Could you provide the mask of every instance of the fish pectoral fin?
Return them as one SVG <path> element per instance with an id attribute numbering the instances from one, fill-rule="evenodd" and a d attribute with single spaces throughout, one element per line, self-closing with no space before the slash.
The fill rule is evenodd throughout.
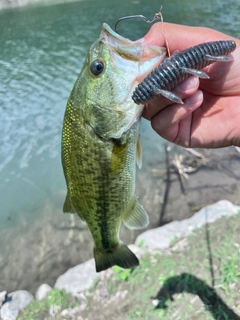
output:
<path id="1" fill-rule="evenodd" d="M 138 266 L 139 264 L 138 258 L 135 255 L 125 244 L 121 243 L 117 246 L 118 247 L 107 249 L 109 250 L 100 250 L 96 248 L 94 248 L 94 256 L 95 260 L 96 270 L 98 272 L 105 270 L 115 265 L 116 265 L 123 268 L 132 268 Z"/>
<path id="2" fill-rule="evenodd" d="M 134 197 L 132 206 L 131 206 L 129 210 L 124 214 L 123 219 L 124 224 L 130 229 L 134 230 L 135 229 L 140 229 L 144 228 L 148 225 L 149 221 L 148 215 L 147 214 L 143 207 L 138 201 L 136 198 L 137 197 Z"/>
<path id="3" fill-rule="evenodd" d="M 140 138 L 140 135 L 139 135 L 137 143 L 136 154 L 136 158 L 137 164 L 139 169 L 141 169 L 142 165 L 142 150 Z"/>

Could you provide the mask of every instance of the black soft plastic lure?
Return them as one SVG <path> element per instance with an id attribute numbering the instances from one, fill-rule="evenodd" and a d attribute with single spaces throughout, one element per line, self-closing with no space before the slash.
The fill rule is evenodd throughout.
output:
<path id="1" fill-rule="evenodd" d="M 132 96 L 133 101 L 137 104 L 145 104 L 151 100 L 161 95 L 177 103 L 183 104 L 183 101 L 176 95 L 169 91 L 174 89 L 177 85 L 187 78 L 192 74 L 201 78 L 210 78 L 205 72 L 199 71 L 203 68 L 217 61 L 231 61 L 232 57 L 227 55 L 236 49 L 236 43 L 231 40 L 225 40 L 223 41 L 218 41 L 205 43 L 192 47 L 180 52 L 176 52 L 169 58 L 168 58 L 147 76 L 136 88 Z"/>

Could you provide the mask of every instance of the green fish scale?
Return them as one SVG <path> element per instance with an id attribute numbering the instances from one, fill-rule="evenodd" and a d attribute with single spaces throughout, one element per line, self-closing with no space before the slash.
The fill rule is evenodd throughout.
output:
<path id="1" fill-rule="evenodd" d="M 119 141 L 103 141 L 96 136 L 93 136 L 83 121 L 83 117 L 80 111 L 76 113 L 73 107 L 72 99 L 70 98 L 66 112 L 64 121 L 62 149 L 63 159 L 63 165 L 69 193 L 75 211 L 86 221 L 94 239 L 96 248 L 109 249 L 116 247 L 119 243 L 118 235 L 122 217 L 128 206 L 134 192 L 134 184 L 132 171 L 135 171 L 136 144 L 138 136 L 135 132 L 139 130 L 139 123 L 134 124 L 127 134 L 128 138 L 126 142 L 126 151 L 118 161 L 122 163 L 119 172 L 111 172 L 111 159 L 114 148 L 117 150 Z"/>

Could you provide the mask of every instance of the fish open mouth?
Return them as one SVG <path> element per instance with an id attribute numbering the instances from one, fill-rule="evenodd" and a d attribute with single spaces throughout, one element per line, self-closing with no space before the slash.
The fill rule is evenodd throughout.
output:
<path id="1" fill-rule="evenodd" d="M 131 97 L 134 90 L 139 83 L 154 69 L 164 60 L 166 53 L 166 49 L 162 47 L 153 46 L 149 45 L 144 45 L 140 40 L 134 41 L 130 40 L 120 35 L 113 30 L 111 28 L 108 24 L 104 23 L 101 30 L 100 38 L 109 49 L 113 58 L 116 62 L 119 58 L 119 62 L 117 64 L 121 66 L 124 62 L 128 64 L 134 63 L 135 70 L 129 68 L 129 73 L 133 72 L 136 75 L 129 84 L 127 88 L 119 101 L 119 105 L 125 104 L 126 108 L 124 111 L 131 108 L 132 103 L 131 101 Z M 128 102 L 126 105 L 126 100 Z"/>
<path id="2" fill-rule="evenodd" d="M 108 46 L 110 50 L 117 53 L 118 55 L 127 60 L 139 62 L 141 68 L 141 65 L 145 64 L 145 69 L 148 69 L 148 73 L 159 64 L 160 64 L 165 57 L 166 53 L 166 48 L 150 45 L 144 45 L 140 40 L 134 41 L 130 40 L 118 34 L 113 30 L 112 30 L 108 24 L 104 23 L 102 29 L 100 36 L 104 42 L 106 46 Z"/>

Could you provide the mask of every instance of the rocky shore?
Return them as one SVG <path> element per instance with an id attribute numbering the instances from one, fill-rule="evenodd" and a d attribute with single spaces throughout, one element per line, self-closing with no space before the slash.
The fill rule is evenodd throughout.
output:
<path id="1" fill-rule="evenodd" d="M 229 217 L 240 212 L 240 207 L 234 205 L 229 201 L 223 200 L 214 204 L 206 206 L 192 216 L 191 218 L 180 221 L 174 221 L 164 226 L 147 231 L 138 236 L 135 242 L 135 245 L 130 245 L 130 248 L 139 256 L 149 250 L 163 250 L 169 248 L 172 241 L 181 239 L 192 233 L 195 229 L 203 226 L 208 223 L 212 223 L 223 216 Z M 111 273 L 111 269 L 98 274 L 95 271 L 94 259 L 91 259 L 68 270 L 57 279 L 53 287 L 55 289 L 60 289 L 65 291 L 82 300 L 84 295 L 82 293 L 90 287 L 97 280 L 105 277 L 107 273 Z M 27 306 L 32 300 L 42 300 L 49 292 L 52 288 L 47 284 L 42 284 L 36 292 L 35 297 L 32 294 L 25 290 L 19 290 L 14 292 L 8 293 L 5 291 L 0 292 L 0 320 L 12 320 L 17 319 L 19 312 Z M 73 309 L 68 309 L 61 311 L 70 319 L 75 319 Z M 139 242 L 143 243 L 143 247 L 138 247 Z M 85 303 L 83 303 L 78 307 L 78 309 L 83 307 Z M 56 319 L 51 314 L 49 319 Z M 52 314 L 56 311 L 50 310 Z"/>
<path id="2" fill-rule="evenodd" d="M 0 239 L 4 239 L 4 243 L 0 245 L 0 267 L 1 271 L 0 284 L 0 291 L 14 292 L 19 289 L 25 289 L 33 295 L 42 283 L 48 283 L 52 288 L 57 278 L 69 269 L 86 261 L 92 257 L 92 239 L 85 222 L 75 215 L 62 214 L 62 205 L 67 191 L 63 190 L 48 197 L 41 207 L 37 208 L 34 212 L 30 211 L 28 215 L 19 211 L 19 221 L 13 216 L 8 228 L 0 229 Z M 205 150 L 201 159 L 181 149 L 181 153 L 172 150 L 169 155 L 169 162 L 168 167 L 173 171 L 173 162 L 178 165 L 180 169 L 188 179 L 181 181 L 185 190 L 181 190 L 178 175 L 171 170 L 170 178 L 166 180 L 166 163 L 161 163 L 156 152 L 155 159 L 143 159 L 144 169 L 137 171 L 136 194 L 149 215 L 150 221 L 147 231 L 162 225 L 166 225 L 174 221 L 181 221 L 189 218 L 200 209 L 205 206 L 223 199 L 229 200 L 236 205 L 240 205 L 240 186 L 238 182 L 240 176 L 239 155 L 232 147 L 220 150 Z M 133 243 L 143 230 L 129 230 L 122 224 L 120 235 L 121 240 L 128 244 Z M 169 190 L 167 200 L 165 196 L 168 185 Z M 146 152 L 143 157 L 147 156 Z"/>

